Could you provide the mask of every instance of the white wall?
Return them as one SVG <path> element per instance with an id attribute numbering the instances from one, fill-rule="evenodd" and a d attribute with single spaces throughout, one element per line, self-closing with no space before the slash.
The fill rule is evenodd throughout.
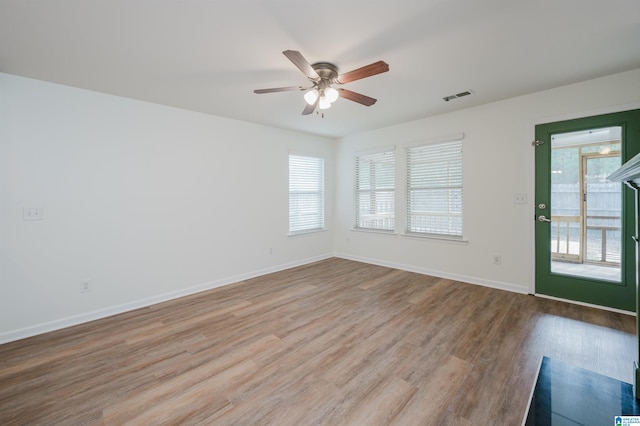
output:
<path id="1" fill-rule="evenodd" d="M 336 221 L 335 250 L 340 256 L 526 293 L 531 287 L 533 262 L 533 152 L 534 125 L 543 123 L 640 107 L 640 69 L 628 72 L 486 105 L 432 117 L 344 138 L 340 141 L 336 166 Z M 410 238 L 399 235 L 390 236 L 353 231 L 354 216 L 353 181 L 353 157 L 356 152 L 396 144 L 397 177 L 396 182 L 396 218 L 403 224 L 404 147 L 455 133 L 464 133 L 463 151 L 464 173 L 464 234 L 467 244 L 452 244 L 431 240 Z M 527 204 L 513 204 L 514 194 L 527 194 Z M 492 254 L 501 254 L 502 265 L 492 264 Z"/>
<path id="2" fill-rule="evenodd" d="M 531 141 L 535 124 L 640 107 L 640 69 L 621 74 L 351 136 L 337 142 L 331 140 L 37 81 L 0 73 L 0 343 L 315 260 L 332 254 L 522 292 L 529 291 L 532 265 L 533 182 Z M 453 244 L 395 236 L 384 236 L 353 231 L 353 152 L 396 144 L 398 156 L 398 215 L 402 210 L 402 156 L 404 146 L 459 132 L 464 132 L 464 231 L 467 244 Z M 325 154 L 327 169 L 327 233 L 287 238 L 287 151 Z M 44 207 L 44 221 L 22 221 L 23 207 Z M 512 204 L 514 193 L 527 193 L 527 205 Z M 79 293 L 81 281 L 90 279 L 92 292 Z M 502 254 L 502 265 L 490 264 L 493 253 Z M 257 194 L 257 203 L 242 199 L 247 194 Z"/>
<path id="3" fill-rule="evenodd" d="M 333 241 L 331 231 L 288 239 L 288 150 L 323 154 L 326 158 L 327 218 L 331 230 L 335 141 L 328 139 L 255 125 L 9 75 L 0 74 L 0 343 L 249 277 L 330 256 Z M 23 207 L 44 207 L 44 221 L 23 221 Z M 81 281 L 90 279 L 91 293 L 79 293 Z"/>

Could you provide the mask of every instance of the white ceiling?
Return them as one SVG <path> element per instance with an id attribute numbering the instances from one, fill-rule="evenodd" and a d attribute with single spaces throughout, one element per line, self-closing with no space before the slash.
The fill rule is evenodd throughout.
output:
<path id="1" fill-rule="evenodd" d="M 0 72 L 8 73 L 236 119 L 332 137 L 338 137 L 572 83 L 640 67 L 640 0 L 255 0 L 0 0 Z M 379 99 L 369 108 L 340 98 L 324 115 L 301 116 L 305 104 L 299 91 L 257 95 L 252 89 L 308 84 L 306 77 L 280 52 L 287 49 L 299 50 L 309 62 L 333 61 L 342 73 L 382 59 L 391 65 L 389 72 L 344 85 L 349 89 Z M 474 91 L 474 95 L 444 103 L 442 97 L 467 90 Z"/>

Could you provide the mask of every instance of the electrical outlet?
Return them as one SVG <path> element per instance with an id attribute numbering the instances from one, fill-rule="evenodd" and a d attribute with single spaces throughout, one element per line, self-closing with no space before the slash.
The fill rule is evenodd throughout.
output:
<path id="1" fill-rule="evenodd" d="M 501 263 L 501 254 L 493 254 L 492 257 L 492 263 L 496 265 L 500 265 Z"/>
<path id="2" fill-rule="evenodd" d="M 90 281 L 86 280 L 82 280 L 80 284 L 80 292 L 82 293 L 91 292 L 91 285 Z"/>
<path id="3" fill-rule="evenodd" d="M 273 248 L 269 248 L 269 255 L 273 255 Z"/>

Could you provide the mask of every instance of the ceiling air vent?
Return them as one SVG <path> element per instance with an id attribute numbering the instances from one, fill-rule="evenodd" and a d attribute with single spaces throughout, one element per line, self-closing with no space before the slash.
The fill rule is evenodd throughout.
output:
<path id="1" fill-rule="evenodd" d="M 442 99 L 447 102 L 448 102 L 454 99 L 470 95 L 474 92 L 471 91 L 465 91 L 452 95 L 447 96 Z"/>

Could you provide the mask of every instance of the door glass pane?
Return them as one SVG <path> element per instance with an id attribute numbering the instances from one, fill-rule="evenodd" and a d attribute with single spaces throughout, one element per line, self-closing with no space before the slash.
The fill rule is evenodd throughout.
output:
<path id="1" fill-rule="evenodd" d="M 621 218 L 620 214 L 621 184 L 614 182 L 608 182 L 605 177 L 620 167 L 620 155 L 615 156 L 593 157 L 587 158 L 586 163 L 585 182 L 587 190 L 586 207 L 586 228 L 587 234 L 586 261 L 593 263 L 611 264 L 609 266 L 619 266 L 621 257 Z"/>
<path id="2" fill-rule="evenodd" d="M 607 181 L 607 176 L 621 166 L 621 127 L 613 127 L 552 135 L 551 164 L 551 271 L 555 273 L 578 276 L 616 282 L 620 282 L 621 252 L 621 183 Z"/>
<path id="3" fill-rule="evenodd" d="M 581 202 L 580 185 L 579 148 L 572 146 L 559 146 L 552 149 L 551 176 L 551 227 L 552 259 L 575 263 L 581 263 L 580 255 L 582 251 L 580 233 L 580 206 Z M 552 138 L 552 148 L 554 143 Z"/>

